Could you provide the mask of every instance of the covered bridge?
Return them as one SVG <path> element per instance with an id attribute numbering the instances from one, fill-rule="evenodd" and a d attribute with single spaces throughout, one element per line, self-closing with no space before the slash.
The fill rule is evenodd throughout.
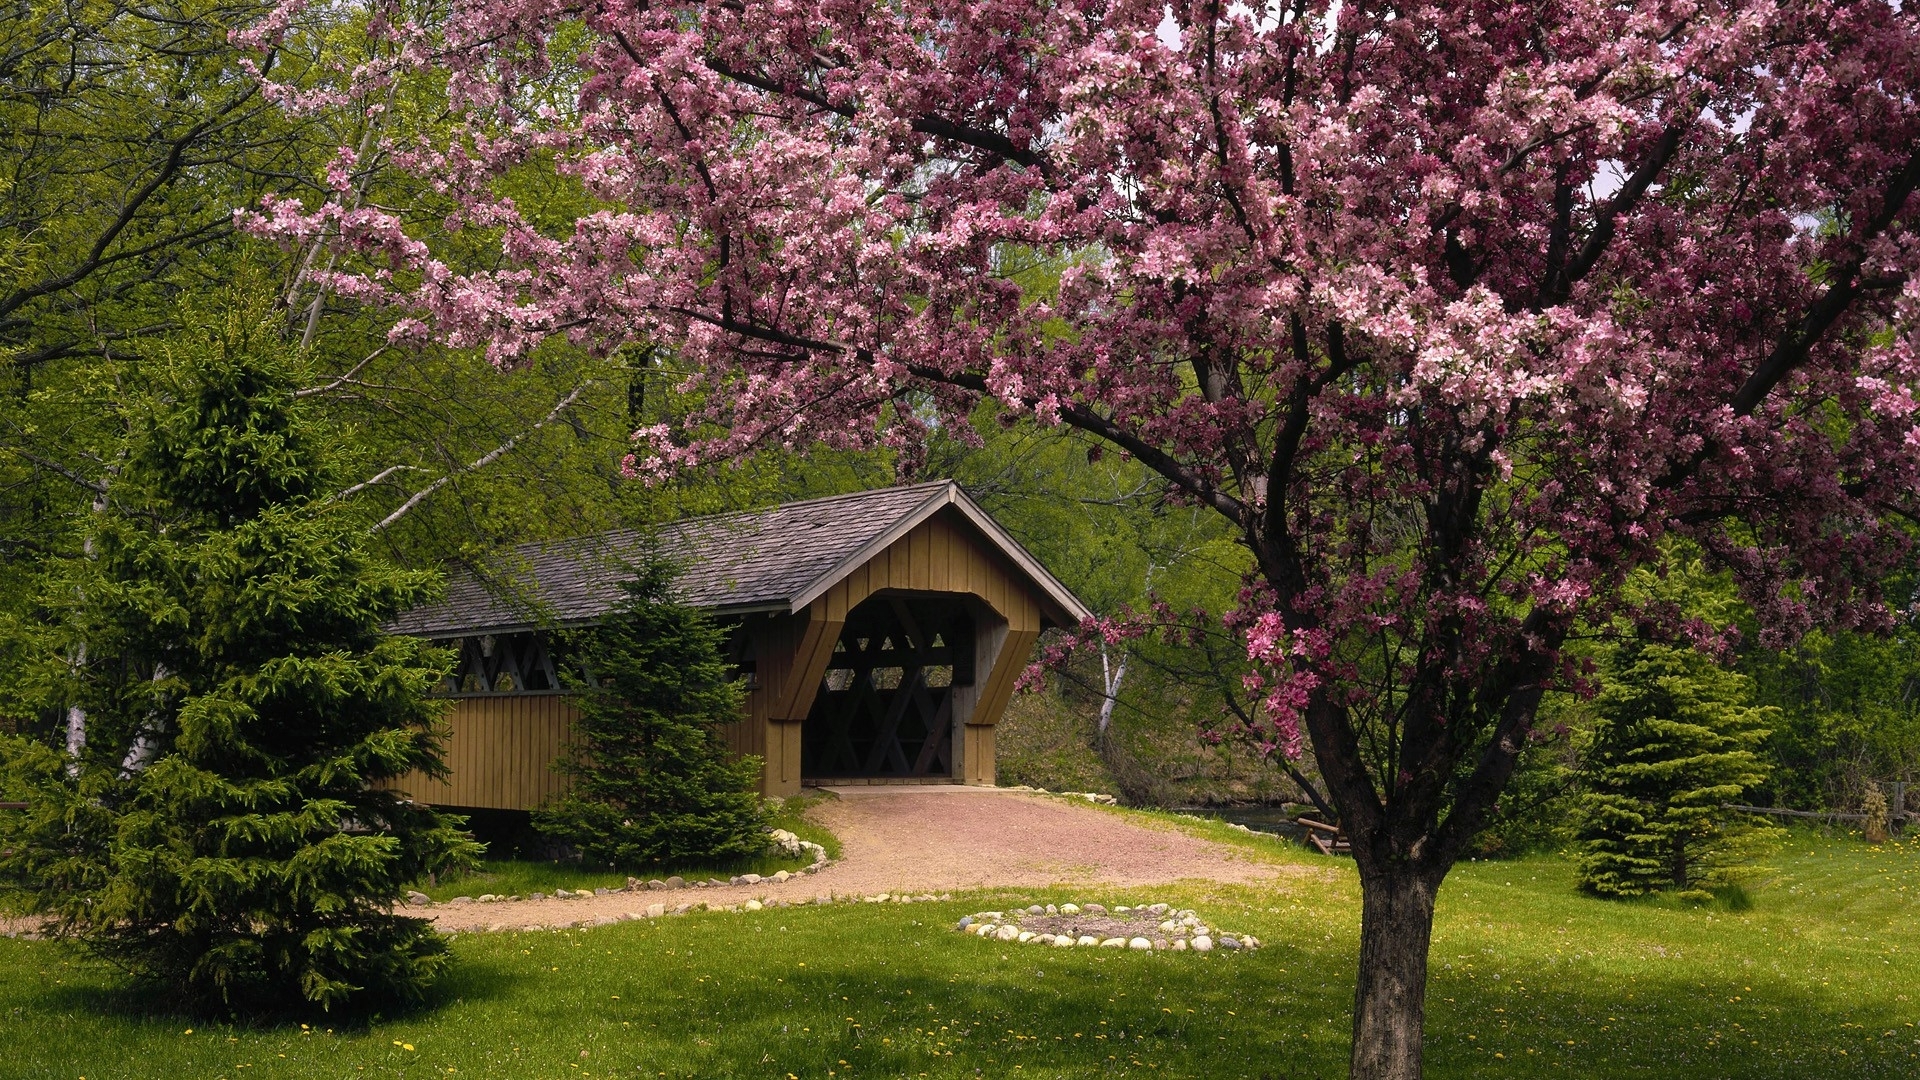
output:
<path id="1" fill-rule="evenodd" d="M 688 519 L 655 532 L 660 549 L 687 568 L 676 585 L 681 601 L 707 609 L 732 629 L 730 656 L 749 686 L 745 718 L 724 733 L 732 751 L 764 758 L 763 792 L 784 797 L 815 781 L 880 780 L 994 783 L 994 727 L 1042 629 L 1075 625 L 1090 612 L 953 482 L 943 481 L 791 503 L 765 510 Z M 453 698 L 447 781 L 411 776 L 396 785 L 425 802 L 470 808 L 531 809 L 566 783 L 550 764 L 564 752 L 575 712 L 559 678 L 550 631 L 596 624 L 621 598 L 622 567 L 644 541 L 640 533 L 623 530 L 561 542 L 522 546 L 491 585 L 468 573 L 454 576 L 446 600 L 409 611 L 389 629 L 458 647 L 460 662 L 443 690 Z"/>

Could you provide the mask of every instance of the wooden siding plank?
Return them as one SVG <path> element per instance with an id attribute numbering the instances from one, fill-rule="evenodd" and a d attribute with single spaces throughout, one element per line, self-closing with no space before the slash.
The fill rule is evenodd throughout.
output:
<path id="1" fill-rule="evenodd" d="M 909 589 L 924 590 L 930 587 L 930 562 L 932 557 L 929 530 L 919 527 L 908 534 L 903 540 L 907 549 Z"/>
<path id="2" fill-rule="evenodd" d="M 939 591 L 954 591 L 955 564 L 955 553 L 960 544 L 953 527 L 943 516 L 935 520 L 936 526 L 934 552 L 934 573 L 930 586 Z"/>

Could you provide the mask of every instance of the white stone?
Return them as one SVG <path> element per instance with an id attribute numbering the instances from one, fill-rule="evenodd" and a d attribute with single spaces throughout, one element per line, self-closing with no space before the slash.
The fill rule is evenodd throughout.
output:
<path id="1" fill-rule="evenodd" d="M 781 870 L 772 875 L 772 880 L 776 882 L 786 882 L 791 876 L 787 870 Z"/>
<path id="2" fill-rule="evenodd" d="M 1127 944 L 1127 939 L 1123 937 L 1114 937 L 1100 941 L 1099 946 L 1105 948 L 1125 948 Z"/>
<path id="3" fill-rule="evenodd" d="M 1183 939 L 1175 939 L 1170 946 L 1170 951 L 1187 951 L 1189 947 L 1187 940 Z"/>
<path id="4" fill-rule="evenodd" d="M 663 917 L 666 913 L 667 909 L 665 903 L 656 903 L 648 906 L 646 910 L 646 916 L 649 918 L 656 918 Z"/>
<path id="5" fill-rule="evenodd" d="M 1221 948 L 1231 951 L 1237 950 L 1241 948 L 1241 942 L 1232 936 L 1222 935 L 1219 939 L 1218 943 Z"/>
<path id="6" fill-rule="evenodd" d="M 1021 932 L 1016 925 L 1009 924 L 1001 926 L 995 934 L 996 939 L 1004 942 L 1015 940 Z"/>
<path id="7" fill-rule="evenodd" d="M 1152 941 L 1144 937 L 1135 937 L 1126 942 L 1129 949 L 1141 951 L 1151 951 L 1153 947 Z"/>
<path id="8" fill-rule="evenodd" d="M 1061 934 L 1053 936 L 1051 944 L 1056 947 L 1072 947 L 1075 943 L 1075 939 L 1069 935 Z"/>
<path id="9" fill-rule="evenodd" d="M 1175 933 L 1177 924 L 1171 920 L 1167 920 L 1160 923 L 1158 927 L 1162 932 L 1170 934 Z"/>
<path id="10" fill-rule="evenodd" d="M 763 910 L 764 906 L 758 899 L 748 899 L 743 906 L 745 910 L 750 912 Z"/>
<path id="11" fill-rule="evenodd" d="M 1038 936 L 1030 931 L 1020 931 L 1017 936 L 1018 943 L 1026 943 L 1034 939 Z"/>
<path id="12" fill-rule="evenodd" d="M 1100 940 L 1094 936 L 1086 935 L 1082 935 L 1076 939 L 1076 945 L 1084 947 L 1096 947 L 1100 945 Z"/>
<path id="13" fill-rule="evenodd" d="M 1200 952 L 1208 952 L 1212 950 L 1214 944 L 1210 936 L 1204 935 L 1196 935 L 1191 941 L 1190 947 L 1195 951 Z"/>
<path id="14" fill-rule="evenodd" d="M 1076 904 L 1068 903 L 1060 906 L 1059 913 L 1070 916 L 1080 914 L 1081 908 Z"/>

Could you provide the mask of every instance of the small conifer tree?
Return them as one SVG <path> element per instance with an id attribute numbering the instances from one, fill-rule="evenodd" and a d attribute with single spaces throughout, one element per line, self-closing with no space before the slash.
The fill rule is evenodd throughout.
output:
<path id="1" fill-rule="evenodd" d="M 592 858 L 625 868 L 752 856 L 766 850 L 765 812 L 756 790 L 761 761 L 751 757 L 729 762 L 717 728 L 742 719 L 743 695 L 724 657 L 724 633 L 704 613 L 672 600 L 673 567 L 651 552 L 633 567 L 622 601 L 603 624 L 580 635 L 581 660 L 593 683 L 579 697 L 576 753 L 558 766 L 573 779 L 570 791 L 534 813 L 536 829 Z"/>
<path id="2" fill-rule="evenodd" d="M 1700 896 L 1777 836 L 1779 831 L 1754 824 L 1751 816 L 1724 809 L 1766 778 L 1767 767 L 1755 752 L 1766 735 L 1771 709 L 1749 705 L 1748 680 L 1690 649 L 1639 642 L 1624 648 L 1612 664 L 1612 674 L 1596 703 L 1597 716 L 1582 757 L 1583 787 L 1578 826 L 1578 876 L 1582 888 L 1603 895 L 1628 896 L 1673 889 Z"/>
<path id="3" fill-rule="evenodd" d="M 444 775 L 430 690 L 446 672 L 448 657 L 417 640 L 384 635 L 381 623 L 429 594 L 434 578 L 388 566 L 366 550 L 364 524 L 329 498 L 328 435 L 298 404 L 298 364 L 283 357 L 270 327 L 235 311 L 147 367 L 161 374 L 147 408 L 133 408 L 126 462 L 92 524 L 90 549 L 54 591 L 70 673 L 57 690 L 86 720 L 80 752 L 14 737 L 3 747 L 10 771 L 31 802 L 0 840 L 0 882 L 15 906 L 50 917 L 57 934 L 198 1006 L 247 1011 L 416 998 L 449 958 L 430 923 L 391 911 L 410 881 L 468 862 L 477 849 L 451 819 L 378 786 L 415 770 Z"/>

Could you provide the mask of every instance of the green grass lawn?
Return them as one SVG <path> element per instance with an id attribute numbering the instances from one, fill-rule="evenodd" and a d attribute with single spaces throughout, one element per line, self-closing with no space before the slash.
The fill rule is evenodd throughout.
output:
<path id="1" fill-rule="evenodd" d="M 0 1076 L 66 1078 L 548 1077 L 1334 1077 L 1343 1075 L 1357 915 L 1351 865 L 1286 852 L 1285 859 L 1328 871 L 1278 891 L 1216 886 L 1125 894 L 1104 890 L 1017 894 L 1017 900 L 1166 900 L 1197 907 L 1221 926 L 1260 934 L 1268 946 L 1253 955 L 1144 954 L 1002 945 L 949 931 L 958 915 L 1014 901 L 1016 894 L 977 893 L 948 903 L 779 909 L 752 914 L 702 914 L 585 930 L 457 937 L 458 966 L 428 1008 L 368 1022 L 238 1026 L 176 1016 L 51 944 L 0 940 Z M 1430 1077 L 1908 1077 L 1920 1075 L 1920 843 L 1867 846 L 1799 833 L 1742 912 L 1658 903 L 1609 903 L 1576 896 L 1567 864 L 1554 858 L 1462 865 L 1443 891 L 1433 953 L 1428 1060 Z"/>

